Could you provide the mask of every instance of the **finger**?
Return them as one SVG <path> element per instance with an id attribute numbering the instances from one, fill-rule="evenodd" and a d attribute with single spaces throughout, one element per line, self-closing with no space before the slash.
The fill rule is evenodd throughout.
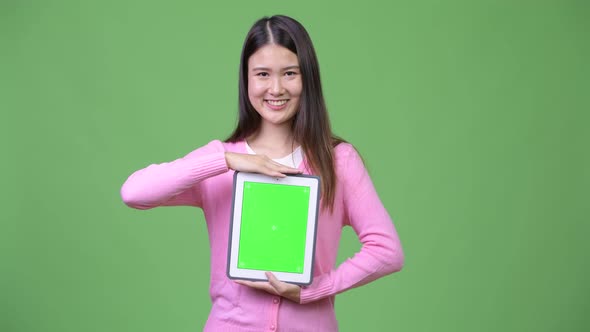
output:
<path id="1" fill-rule="evenodd" d="M 296 168 L 289 167 L 273 161 L 273 165 L 275 166 L 275 170 L 280 171 L 278 172 L 285 173 L 294 174 L 301 173 L 302 171 Z"/>
<path id="2" fill-rule="evenodd" d="M 287 176 L 281 172 L 275 171 L 270 170 L 264 173 L 267 175 L 268 175 L 272 177 L 276 177 L 283 178 Z"/>
<path id="3" fill-rule="evenodd" d="M 299 174 L 303 172 L 302 170 L 291 168 L 287 168 L 283 170 L 280 170 L 284 173 L 295 174 Z"/>
<path id="4" fill-rule="evenodd" d="M 244 280 L 236 280 L 233 282 L 235 282 L 242 285 L 254 288 L 259 288 L 261 287 L 259 282 L 248 281 Z"/>
<path id="5" fill-rule="evenodd" d="M 267 165 L 262 165 L 256 172 L 267 175 L 273 177 L 285 177 L 285 175 L 279 171 L 278 172 L 277 167 L 271 164 L 265 164 Z"/>
<path id="6" fill-rule="evenodd" d="M 256 289 L 262 290 L 272 294 L 274 295 L 278 295 L 277 291 L 275 290 L 273 286 L 270 285 L 270 283 L 261 281 L 257 282 L 241 280 L 235 280 L 236 283 Z"/>
<path id="7" fill-rule="evenodd" d="M 269 283 L 280 295 L 284 287 L 283 282 L 282 282 L 276 278 L 272 272 L 266 272 L 265 274 L 267 277 L 269 281 Z"/>
<path id="8" fill-rule="evenodd" d="M 250 286 L 251 281 L 250 283 L 250 281 L 238 280 L 234 280 L 235 283 L 247 286 Z"/>
<path id="9" fill-rule="evenodd" d="M 262 287 L 260 286 L 269 282 L 263 281 L 258 281 L 240 280 L 234 280 L 236 283 L 251 287 L 257 288 Z"/>

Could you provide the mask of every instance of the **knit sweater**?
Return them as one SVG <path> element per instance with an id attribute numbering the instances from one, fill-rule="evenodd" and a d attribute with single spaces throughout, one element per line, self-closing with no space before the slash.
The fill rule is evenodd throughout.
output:
<path id="1" fill-rule="evenodd" d="M 319 208 L 313 283 L 302 288 L 299 303 L 233 282 L 226 277 L 227 256 L 234 171 L 228 168 L 224 152 L 248 153 L 245 142 L 227 143 L 216 140 L 172 162 L 151 165 L 132 174 L 124 184 L 121 190 L 122 199 L 128 206 L 138 209 L 148 209 L 159 206 L 171 206 L 186 205 L 202 208 L 206 220 L 211 251 L 210 292 L 212 306 L 204 331 L 338 331 L 334 308 L 335 295 L 400 270 L 404 261 L 401 245 L 390 216 L 380 201 L 362 160 L 354 148 L 349 143 L 342 143 L 335 147 L 334 155 L 337 180 L 333 210 Z M 344 226 L 352 226 L 362 245 L 360 251 L 339 265 L 335 266 L 341 231 Z M 304 174 L 311 174 L 304 160 L 299 166 Z"/>

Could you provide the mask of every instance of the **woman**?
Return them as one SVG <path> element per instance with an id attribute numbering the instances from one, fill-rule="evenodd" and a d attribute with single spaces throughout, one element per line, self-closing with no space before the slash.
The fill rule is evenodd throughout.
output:
<path id="1" fill-rule="evenodd" d="M 188 205 L 202 208 L 207 222 L 211 251 L 210 292 L 213 305 L 204 331 L 334 331 L 338 329 L 334 311 L 334 300 L 336 294 L 400 270 L 403 264 L 403 255 L 399 240 L 389 215 L 381 203 L 360 157 L 352 146 L 332 134 L 322 92 L 318 63 L 312 43 L 303 25 L 285 15 L 259 19 L 249 31 L 242 50 L 239 78 L 239 122 L 233 134 L 224 142 L 214 141 L 172 162 L 149 166 L 132 174 L 121 188 L 122 198 L 129 207 L 147 209 L 159 206 Z M 315 174 L 321 177 L 321 208 L 319 217 L 313 283 L 306 288 L 282 282 L 268 272 L 268 282 L 231 281 L 225 276 L 234 171 L 256 172 L 282 178 L 288 174 Z M 342 226 L 352 225 L 363 246 L 356 255 L 334 269 Z"/>

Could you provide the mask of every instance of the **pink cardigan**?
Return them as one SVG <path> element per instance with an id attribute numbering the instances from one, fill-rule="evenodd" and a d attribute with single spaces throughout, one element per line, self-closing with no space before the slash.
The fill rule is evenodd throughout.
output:
<path id="1" fill-rule="evenodd" d="M 233 172 L 226 164 L 224 152 L 247 153 L 245 142 L 226 143 L 216 140 L 172 162 L 151 165 L 132 174 L 124 184 L 121 190 L 122 199 L 128 206 L 139 209 L 147 209 L 159 206 L 189 205 L 202 208 L 206 219 L 211 251 L 210 292 L 212 307 L 204 331 L 338 331 L 334 308 L 335 295 L 346 290 L 363 285 L 378 278 L 401 270 L 404 258 L 400 242 L 390 217 L 381 202 L 359 155 L 350 144 L 342 143 L 335 148 L 335 162 L 337 182 L 333 213 L 320 209 L 313 282 L 310 286 L 302 288 L 300 304 L 286 299 L 240 285 L 227 278 L 226 270 L 233 176 Z M 337 267 L 335 265 L 342 227 L 348 225 L 353 228 L 362 244 L 360 251 Z M 303 161 L 299 168 L 310 174 Z"/>

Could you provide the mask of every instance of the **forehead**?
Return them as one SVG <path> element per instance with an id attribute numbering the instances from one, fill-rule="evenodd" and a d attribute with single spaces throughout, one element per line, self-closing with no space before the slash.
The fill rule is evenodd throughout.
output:
<path id="1" fill-rule="evenodd" d="M 267 44 L 260 48 L 254 53 L 253 53 L 248 60 L 248 67 L 251 69 L 257 67 L 277 68 L 281 68 L 295 65 L 299 65 L 297 55 L 288 49 L 282 46 L 274 44 Z"/>

